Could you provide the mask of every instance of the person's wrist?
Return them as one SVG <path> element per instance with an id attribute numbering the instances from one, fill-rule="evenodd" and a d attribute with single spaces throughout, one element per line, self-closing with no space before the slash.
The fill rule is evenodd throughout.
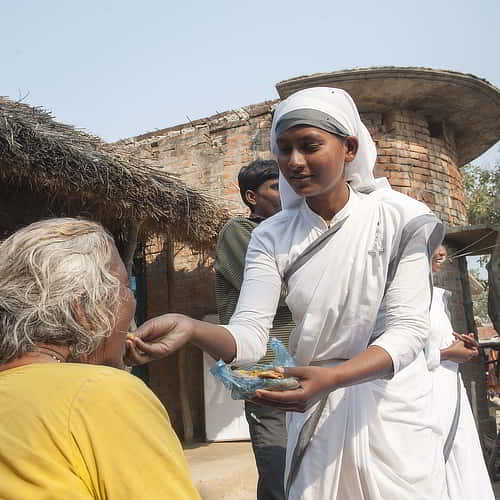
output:
<path id="1" fill-rule="evenodd" d="M 327 389 L 331 391 L 335 390 L 342 386 L 342 372 L 339 368 L 341 365 L 331 367 L 327 368 L 328 372 L 327 383 Z"/>
<path id="2" fill-rule="evenodd" d="M 449 353 L 447 348 L 445 348 L 440 351 L 440 357 L 441 361 L 447 361 L 449 357 Z"/>
<path id="3" fill-rule="evenodd" d="M 201 322 L 187 316 L 183 316 L 183 321 L 185 325 L 184 327 L 184 331 L 185 331 L 188 338 L 188 342 L 195 342 L 196 338 L 196 333 L 197 331 L 196 324 Z"/>

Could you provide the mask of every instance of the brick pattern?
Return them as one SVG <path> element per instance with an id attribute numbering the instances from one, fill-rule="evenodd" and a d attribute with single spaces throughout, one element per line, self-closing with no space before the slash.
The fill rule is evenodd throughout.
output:
<path id="1" fill-rule="evenodd" d="M 392 187 L 399 191 L 427 204 L 442 220 L 450 225 L 461 225 L 466 223 L 466 212 L 461 175 L 457 165 L 455 140 L 452 131 L 446 128 L 446 123 L 431 123 L 416 112 L 403 110 L 384 113 L 373 113 L 361 115 L 376 142 L 378 154 L 376 176 L 387 176 Z M 440 136 L 433 137 L 430 132 Z"/>
<path id="2" fill-rule="evenodd" d="M 153 166 L 164 169 L 168 172 L 178 176 L 187 183 L 202 189 L 207 189 L 216 198 L 223 197 L 230 205 L 236 213 L 244 213 L 245 209 L 241 202 L 236 180 L 239 169 L 257 158 L 271 158 L 268 142 L 272 110 L 276 101 L 270 101 L 260 104 L 250 106 L 186 124 L 122 141 L 121 145 L 137 152 Z"/>

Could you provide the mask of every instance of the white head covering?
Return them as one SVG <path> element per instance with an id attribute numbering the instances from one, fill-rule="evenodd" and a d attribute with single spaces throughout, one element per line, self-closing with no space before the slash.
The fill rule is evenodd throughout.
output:
<path id="1" fill-rule="evenodd" d="M 346 165 L 346 179 L 356 191 L 369 192 L 382 187 L 390 186 L 385 178 L 375 179 L 373 175 L 377 154 L 374 142 L 368 130 L 361 120 L 355 104 L 350 95 L 341 89 L 322 87 L 317 87 L 299 91 L 293 94 L 279 104 L 276 109 L 274 114 L 271 132 L 271 149 L 276 158 L 278 154 L 276 131 L 276 126 L 281 117 L 290 112 L 302 109 L 312 109 L 326 113 L 342 124 L 351 136 L 355 136 L 358 140 L 359 145 L 355 159 Z M 280 193 L 283 208 L 289 208 L 299 203 L 302 198 L 295 193 L 288 183 L 280 173 Z"/>

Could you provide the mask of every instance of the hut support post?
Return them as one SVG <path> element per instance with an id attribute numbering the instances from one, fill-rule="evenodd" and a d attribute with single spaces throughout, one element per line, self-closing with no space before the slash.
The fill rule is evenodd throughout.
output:
<path id="1" fill-rule="evenodd" d="M 187 347 L 185 346 L 178 351 L 177 362 L 178 360 L 179 392 L 181 407 L 181 411 L 183 426 L 183 437 L 186 444 L 192 442 L 194 437 L 193 424 L 189 399 L 189 390 L 187 381 L 187 377 L 189 372 L 187 358 Z M 166 244 L 167 256 L 167 278 L 169 291 L 168 294 L 168 311 L 170 312 L 174 309 L 175 285 L 174 247 L 169 237 Z"/>
<path id="2" fill-rule="evenodd" d="M 487 265 L 488 275 L 488 283 L 489 287 L 488 292 L 488 314 L 492 322 L 494 328 L 500 335 L 500 230 L 497 234 L 496 243 L 491 255 L 491 257 Z"/>
<path id="3" fill-rule="evenodd" d="M 129 277 L 129 279 L 132 274 L 134 258 L 137 247 L 138 241 L 138 236 L 142 221 L 132 221 L 129 226 L 127 235 L 126 240 L 124 243 L 124 248 L 122 257 Z M 133 317 L 130 327 L 131 331 L 136 330 L 137 326 L 134 318 Z"/>
<path id="4" fill-rule="evenodd" d="M 139 232 L 142 222 L 132 221 L 129 226 L 126 241 L 124 242 L 123 259 L 126 268 L 129 276 L 132 274 L 133 263 L 138 241 L 138 236 Z"/>
<path id="5" fill-rule="evenodd" d="M 463 367 L 467 372 L 467 379 L 476 381 L 475 390 L 472 390 L 469 383 L 469 399 L 471 399 L 471 406 L 476 409 L 476 424 L 478 428 L 482 444 L 484 444 L 483 436 L 488 432 L 491 426 L 491 421 L 488 410 L 486 388 L 486 379 L 484 369 L 486 360 L 483 352 L 480 349 L 478 359 L 465 364 L 468 365 L 460 368 L 463 373 Z M 478 334 L 474 316 L 472 299 L 466 257 L 459 257 L 458 264 L 463 293 L 463 302 L 468 332 L 473 332 L 477 341 Z"/>

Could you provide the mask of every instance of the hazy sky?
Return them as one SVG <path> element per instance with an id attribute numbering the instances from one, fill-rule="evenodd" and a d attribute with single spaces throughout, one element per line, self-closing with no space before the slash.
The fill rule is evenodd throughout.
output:
<path id="1" fill-rule="evenodd" d="M 50 0 L 3 0 L 0 5 L 2 59 L 0 65 L 0 94 L 49 109 L 59 121 L 71 124 L 111 141 L 178 124 L 234 108 L 276 98 L 275 82 L 306 74 L 372 66 L 418 66 L 471 73 L 500 87 L 499 34 L 500 0 L 405 0 L 341 2 L 333 0 L 323 1 L 270 0 L 194 2 L 107 0 L 64 1 Z M 498 147 L 488 157 L 500 157 Z"/>

